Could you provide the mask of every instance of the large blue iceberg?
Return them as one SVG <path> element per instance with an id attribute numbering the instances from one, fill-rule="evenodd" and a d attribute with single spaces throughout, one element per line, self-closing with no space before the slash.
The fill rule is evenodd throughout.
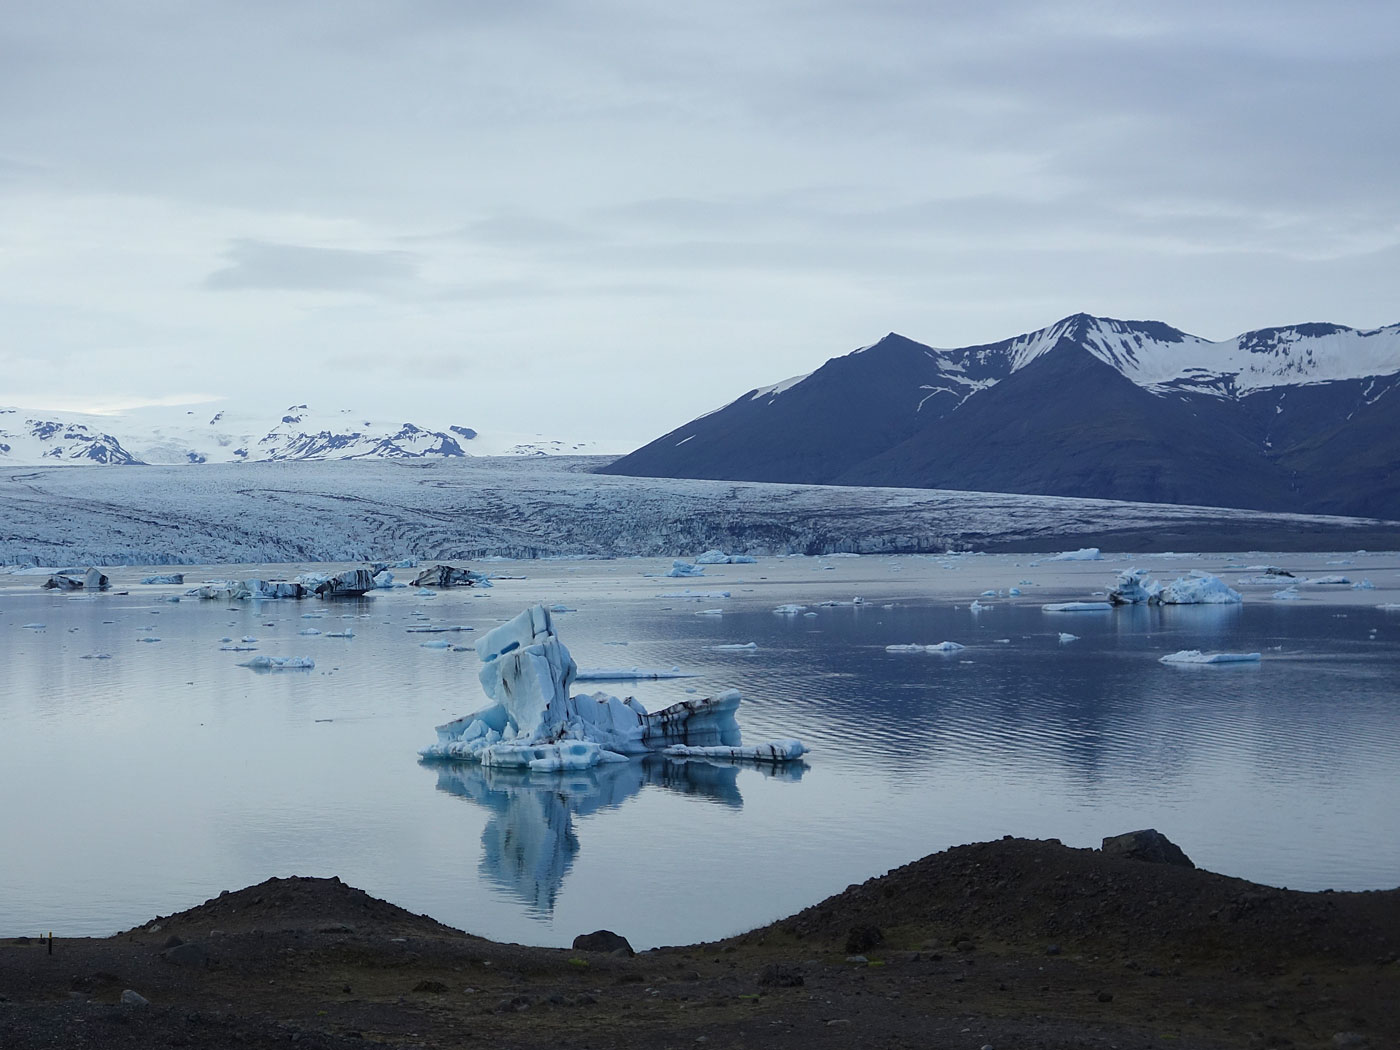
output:
<path id="1" fill-rule="evenodd" d="M 576 664 L 556 634 L 548 610 L 538 604 L 477 640 L 476 650 L 483 663 L 478 677 L 491 705 L 437 727 L 437 742 L 420 752 L 426 758 L 465 760 L 489 766 L 546 771 L 585 768 L 655 751 L 680 756 L 783 763 L 800 757 L 807 750 L 799 740 L 783 739 L 760 745 L 744 745 L 735 715 L 742 696 L 732 689 L 711 698 L 688 700 L 650 714 L 635 698 L 620 699 L 602 692 L 570 696 L 570 688 L 578 671 Z"/>

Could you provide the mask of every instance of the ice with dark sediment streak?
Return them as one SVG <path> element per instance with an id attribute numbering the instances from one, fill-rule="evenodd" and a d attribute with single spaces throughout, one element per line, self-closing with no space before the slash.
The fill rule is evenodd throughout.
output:
<path id="1" fill-rule="evenodd" d="M 540 772 L 584 768 L 677 747 L 708 749 L 703 756 L 785 763 L 805 753 L 805 747 L 794 739 L 746 748 L 734 714 L 742 699 L 736 689 L 679 703 L 651 713 L 634 697 L 623 699 L 603 693 L 569 695 L 579 669 L 555 632 L 549 610 L 538 604 L 480 638 L 475 646 L 482 663 L 478 678 L 491 703 L 480 710 L 437 727 L 437 742 L 419 752 L 426 758 L 456 759 Z"/>

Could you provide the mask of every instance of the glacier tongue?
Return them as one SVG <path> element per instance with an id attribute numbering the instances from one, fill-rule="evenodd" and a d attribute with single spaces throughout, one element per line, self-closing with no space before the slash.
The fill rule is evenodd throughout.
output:
<path id="1" fill-rule="evenodd" d="M 691 756 L 784 762 L 797 758 L 807 750 L 799 741 L 785 740 L 746 749 L 734 714 L 742 697 L 732 689 L 711 698 L 687 700 L 650 714 L 636 698 L 621 699 L 601 692 L 570 697 L 569 690 L 577 674 L 577 665 L 555 632 L 549 610 L 538 604 L 479 638 L 475 649 L 483 662 L 478 677 L 491 705 L 437 727 L 437 742 L 419 752 L 426 758 L 456 759 L 543 772 L 587 768 L 604 762 L 625 761 L 629 756 L 681 747 Z"/>

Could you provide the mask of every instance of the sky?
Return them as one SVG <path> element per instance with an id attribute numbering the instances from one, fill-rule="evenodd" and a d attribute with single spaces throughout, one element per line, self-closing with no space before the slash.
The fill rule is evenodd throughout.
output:
<path id="1" fill-rule="evenodd" d="M 427 422 L 640 444 L 746 392 L 813 369 L 892 330 L 941 348 L 991 342 L 1042 327 L 1074 312 L 1162 321 L 1212 340 L 1271 325 L 1324 320 L 1368 329 L 1400 321 L 1400 6 L 1379 0 L 943 2 L 939 0 L 713 0 L 701 5 L 642 0 L 102 0 L 0 1 L 0 403 L 88 412 L 173 404 L 347 407 Z"/>

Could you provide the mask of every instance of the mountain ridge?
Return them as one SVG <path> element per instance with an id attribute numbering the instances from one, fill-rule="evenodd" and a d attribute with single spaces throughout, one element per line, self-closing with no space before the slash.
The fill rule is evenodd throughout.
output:
<path id="1" fill-rule="evenodd" d="M 607 473 L 777 482 L 953 488 L 1400 518 L 1400 428 L 1390 392 L 1400 387 L 1400 324 L 1365 331 L 1322 321 L 1263 328 L 1214 343 L 1158 321 L 1126 321 L 1081 313 L 999 342 L 949 349 L 936 349 L 893 332 L 874 343 L 830 360 L 805 376 L 750 391 L 714 412 L 698 417 L 602 469 Z M 1063 412 L 1037 399 L 1071 398 Z M 1085 364 L 1093 359 L 1121 382 Z"/>

